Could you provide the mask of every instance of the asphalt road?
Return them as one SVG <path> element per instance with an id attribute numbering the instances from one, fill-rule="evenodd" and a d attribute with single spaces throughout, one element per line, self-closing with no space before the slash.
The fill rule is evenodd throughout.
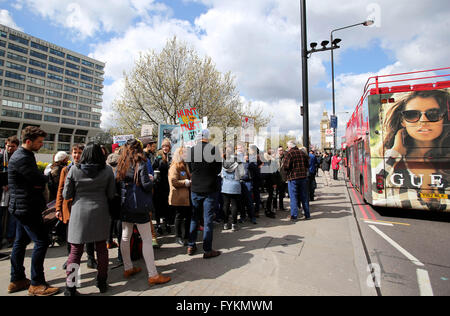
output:
<path id="1" fill-rule="evenodd" d="M 359 192 L 348 185 L 348 193 L 351 199 L 366 249 L 366 253 L 372 264 L 372 275 L 378 288 L 379 295 L 388 296 L 446 296 L 450 295 L 450 234 L 450 213 L 437 213 L 409 210 L 382 208 L 374 208 L 364 203 Z"/>

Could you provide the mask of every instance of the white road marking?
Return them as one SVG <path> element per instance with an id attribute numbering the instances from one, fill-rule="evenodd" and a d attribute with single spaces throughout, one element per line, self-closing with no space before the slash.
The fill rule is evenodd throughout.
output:
<path id="1" fill-rule="evenodd" d="M 403 248 L 397 243 L 381 231 L 376 227 L 372 225 L 370 225 L 368 226 L 372 229 L 388 242 L 395 248 L 399 251 L 405 256 L 412 262 L 416 265 L 419 266 L 424 266 L 424 264 L 422 263 L 416 258 Z"/>
<path id="2" fill-rule="evenodd" d="M 417 269 L 417 276 L 420 294 L 422 296 L 433 296 L 433 292 L 428 272 L 423 269 Z M 387 241 L 395 248 L 408 258 L 411 262 L 418 266 L 423 266 L 425 265 L 403 248 L 397 243 L 381 231 L 376 227 L 372 225 L 368 226 L 377 233 L 383 238 Z"/>
<path id="3" fill-rule="evenodd" d="M 391 227 L 395 225 L 392 224 L 390 223 L 376 222 L 367 220 L 363 221 L 368 224 L 374 224 L 378 225 L 391 226 Z"/>
<path id="4" fill-rule="evenodd" d="M 430 281 L 428 272 L 425 270 L 421 269 L 417 269 L 417 276 L 419 285 L 420 295 L 423 296 L 434 296 Z"/>

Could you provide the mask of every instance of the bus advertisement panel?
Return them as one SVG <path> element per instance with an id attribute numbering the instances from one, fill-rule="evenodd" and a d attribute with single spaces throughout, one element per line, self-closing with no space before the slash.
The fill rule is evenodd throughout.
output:
<path id="1" fill-rule="evenodd" d="M 450 211 L 450 111 L 449 107 L 450 99 L 450 89 L 433 89 L 435 90 L 415 91 L 370 95 L 368 99 L 370 130 L 370 140 L 372 188 L 372 201 L 374 205 L 393 207 L 439 211 Z"/>

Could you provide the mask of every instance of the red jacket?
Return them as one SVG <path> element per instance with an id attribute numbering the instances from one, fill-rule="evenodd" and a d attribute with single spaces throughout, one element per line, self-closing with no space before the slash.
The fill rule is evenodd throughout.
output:
<path id="1" fill-rule="evenodd" d="M 339 170 L 340 166 L 339 168 L 339 163 L 340 163 L 342 159 L 341 157 L 333 156 L 332 161 L 332 169 L 335 170 Z"/>

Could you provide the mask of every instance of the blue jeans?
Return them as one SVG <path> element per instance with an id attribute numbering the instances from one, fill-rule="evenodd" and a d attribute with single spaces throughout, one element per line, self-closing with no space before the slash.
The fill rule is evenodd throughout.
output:
<path id="1" fill-rule="evenodd" d="M 250 182 L 242 182 L 241 185 L 241 194 L 243 201 L 241 205 L 242 209 L 247 208 L 248 215 L 251 220 L 254 221 L 255 219 L 254 203 L 252 195 L 253 189 L 252 183 Z M 245 212 L 241 212 L 241 218 L 243 217 L 244 213 Z"/>
<path id="2" fill-rule="evenodd" d="M 18 221 L 17 222 L 16 236 L 11 255 L 11 282 L 23 280 L 26 278 L 24 265 L 24 259 L 27 245 L 32 241 L 34 242 L 34 247 L 31 260 L 31 285 L 36 286 L 41 285 L 46 283 L 44 272 L 44 261 L 49 244 L 48 235 L 48 229 L 39 218 L 38 218 L 34 224 L 29 225 L 25 225 Z"/>
<path id="3" fill-rule="evenodd" d="M 204 222 L 203 241 L 203 250 L 206 252 L 210 252 L 212 249 L 213 233 L 213 220 L 215 212 L 215 206 L 216 202 L 217 192 L 209 193 L 199 193 L 191 192 L 191 196 L 193 207 L 193 214 L 191 220 L 189 241 L 188 246 L 190 247 L 194 247 L 197 239 L 197 228 L 199 221 L 203 213 Z"/>
<path id="4" fill-rule="evenodd" d="M 291 214 L 294 218 L 298 218 L 298 210 L 299 200 L 301 201 L 306 219 L 310 217 L 309 202 L 309 191 L 308 178 L 298 179 L 288 181 L 288 187 L 290 199 Z"/>

